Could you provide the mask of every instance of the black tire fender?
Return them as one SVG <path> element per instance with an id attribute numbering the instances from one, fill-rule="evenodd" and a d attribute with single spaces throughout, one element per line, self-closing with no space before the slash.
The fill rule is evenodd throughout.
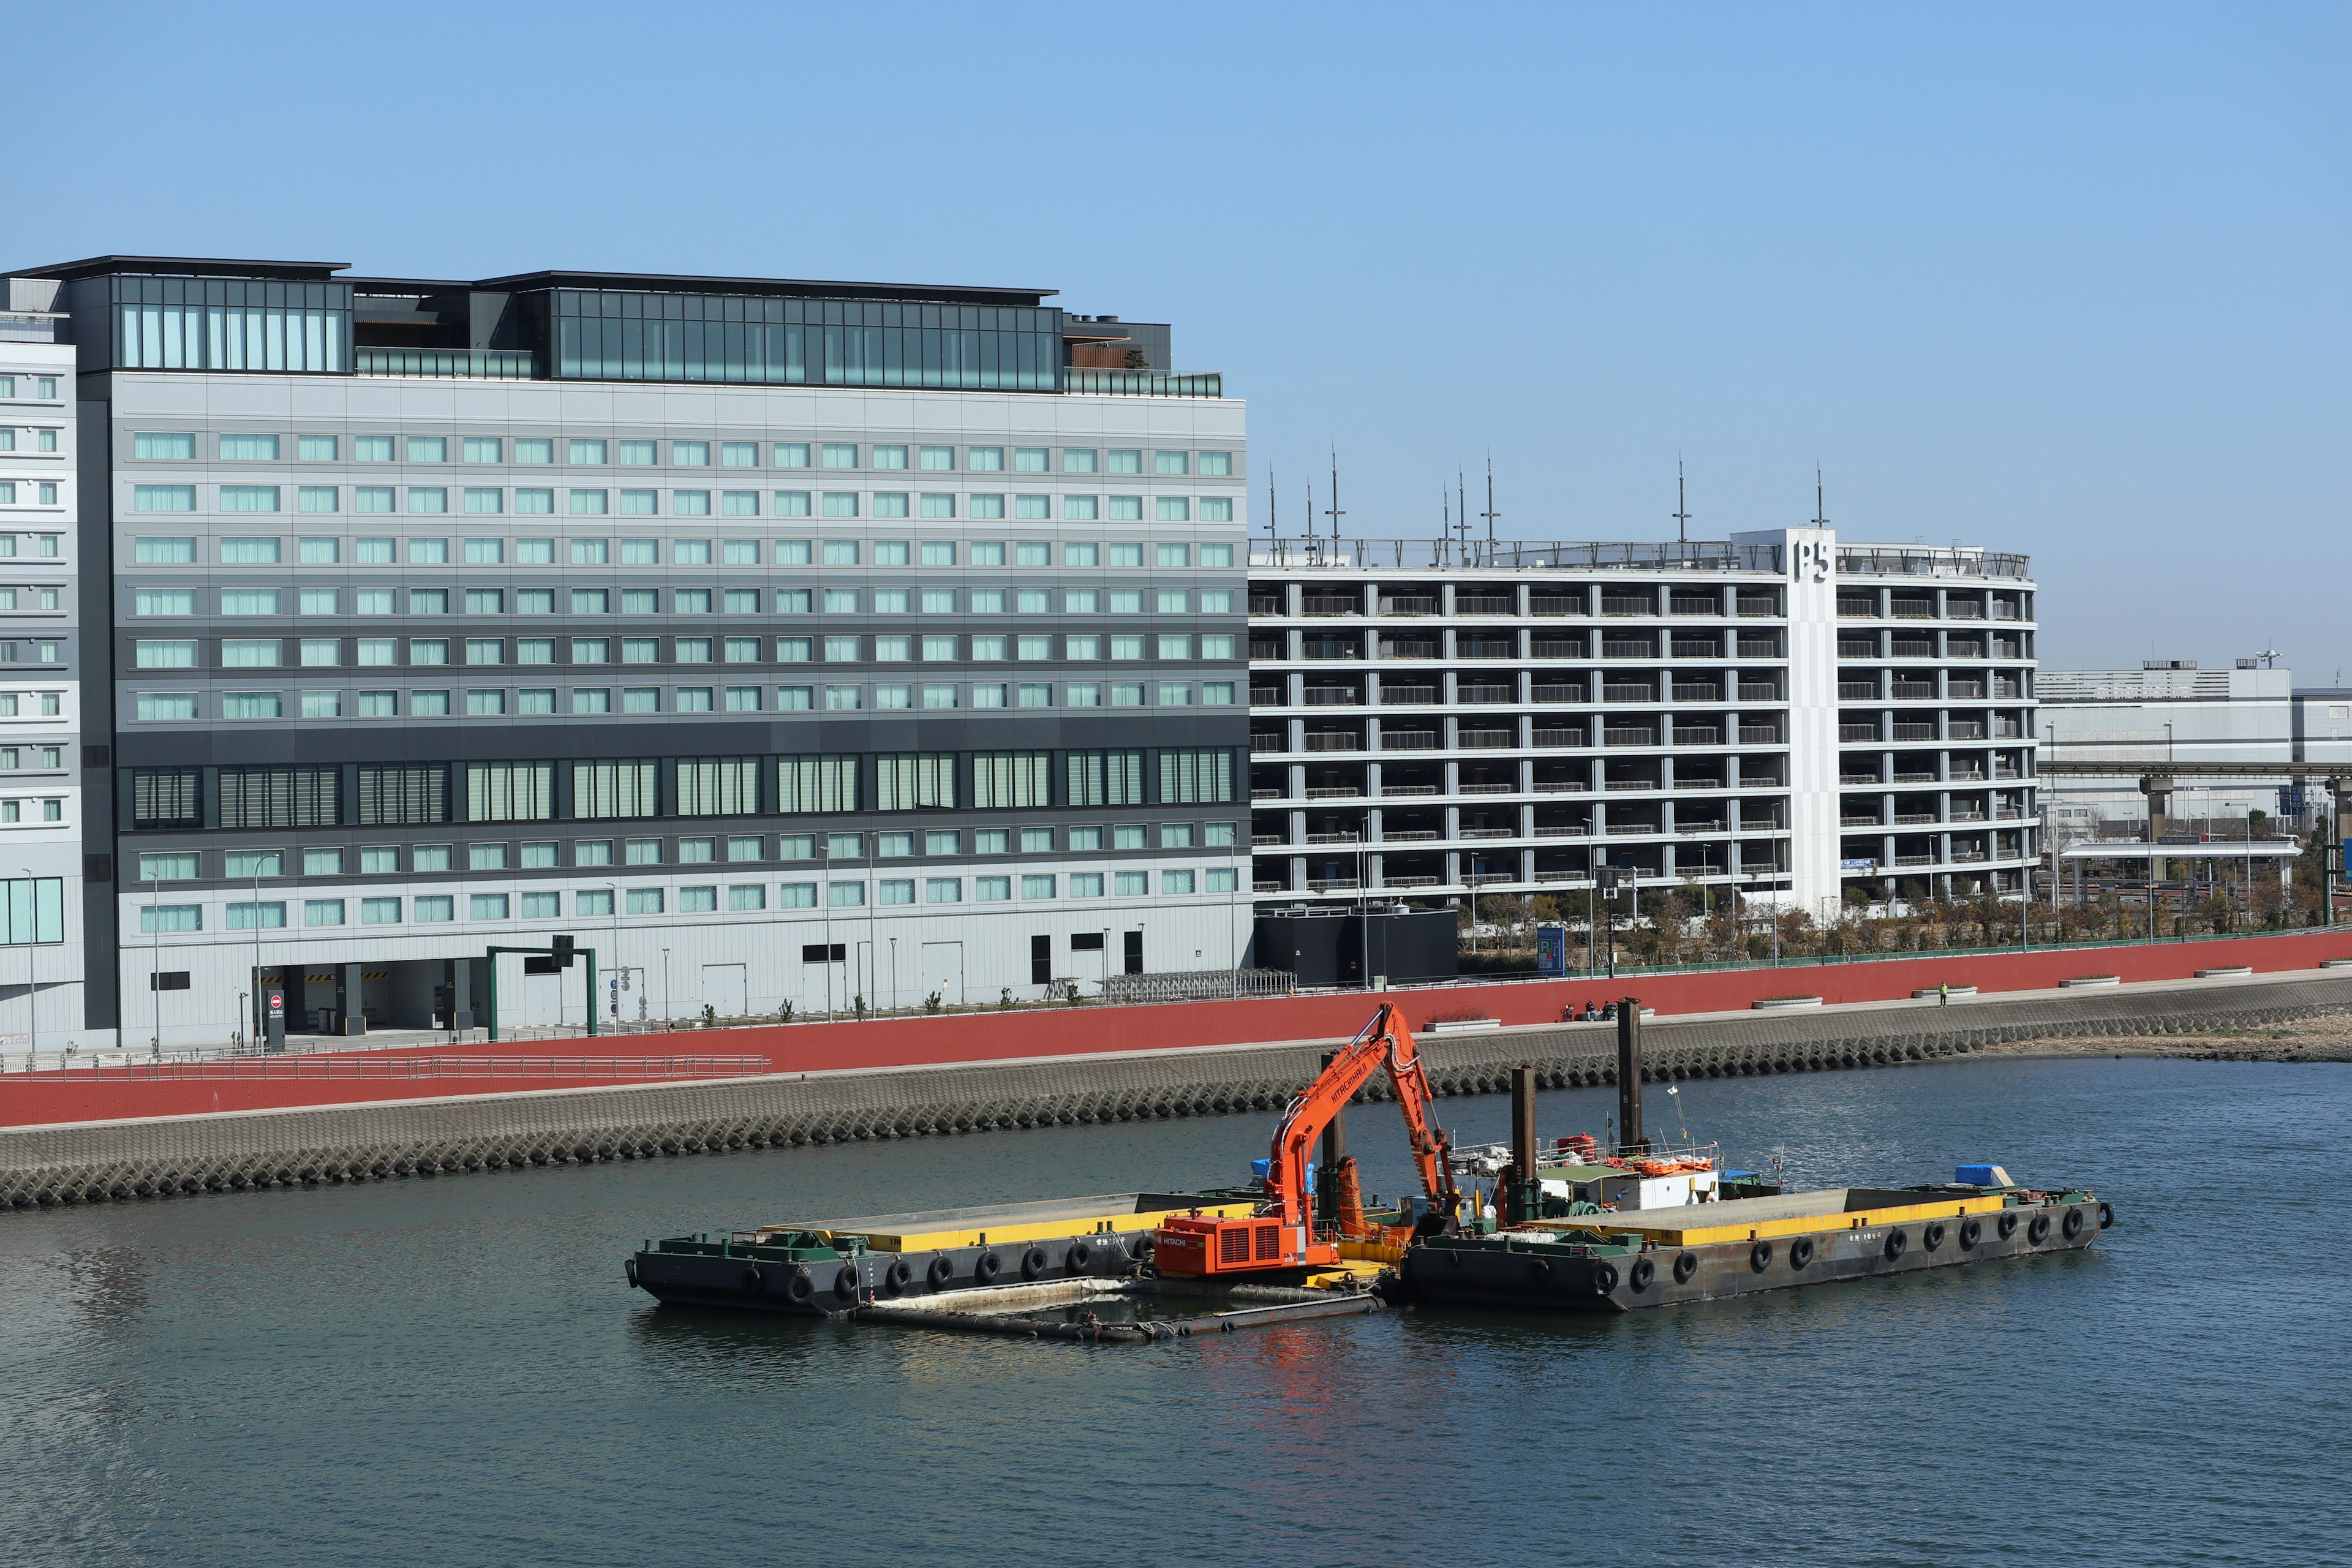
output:
<path id="1" fill-rule="evenodd" d="M 2040 1246 L 2046 1240 L 2051 1229 L 2050 1216 L 2045 1213 L 2035 1215 L 2027 1226 L 2027 1235 L 2030 1245 Z"/>
<path id="2" fill-rule="evenodd" d="M 1922 1243 L 1927 1251 L 1932 1253 L 1939 1250 L 1947 1237 L 1947 1228 L 1942 1221 L 1935 1221 L 1923 1227 Z"/>
<path id="3" fill-rule="evenodd" d="M 1553 1274 L 1552 1265 L 1549 1260 L 1542 1258 L 1534 1258 L 1529 1261 L 1528 1273 L 1530 1279 L 1538 1284 L 1549 1281 Z"/>
<path id="4" fill-rule="evenodd" d="M 1627 1281 L 1635 1292 L 1645 1291 L 1654 1280 L 1656 1269 L 1654 1260 L 1646 1255 L 1634 1259 L 1627 1274 Z"/>
<path id="5" fill-rule="evenodd" d="M 632 1257 L 625 1259 L 625 1273 L 627 1282 L 631 1288 L 638 1288 L 639 1284 L 636 1258 Z"/>
<path id="6" fill-rule="evenodd" d="M 2019 1223 L 2016 1212 L 2012 1210 L 2004 1210 L 1996 1223 L 1996 1231 L 2000 1239 L 2007 1241 L 2014 1236 Z"/>
<path id="7" fill-rule="evenodd" d="M 2086 1223 L 2082 1205 L 2069 1205 L 2061 1225 L 2062 1235 L 2070 1241 L 2080 1236 Z"/>
<path id="8" fill-rule="evenodd" d="M 795 1270 L 787 1288 L 787 1293 L 793 1301 L 805 1303 L 814 1294 L 813 1282 L 805 1270 Z"/>
<path id="9" fill-rule="evenodd" d="M 860 1269 L 856 1262 L 848 1262 L 844 1264 L 836 1275 L 834 1286 L 835 1293 L 845 1301 L 853 1301 L 857 1298 L 860 1283 Z"/>
<path id="10" fill-rule="evenodd" d="M 1762 1273 L 1769 1268 L 1773 1259 L 1773 1247 L 1769 1241 L 1759 1239 L 1751 1248 L 1749 1255 L 1749 1264 L 1753 1271 Z"/>
<path id="11" fill-rule="evenodd" d="M 2115 1224 L 2115 1214 L 2111 1205 L 2102 1200 L 2098 1205 L 2099 1226 L 2102 1230 L 2109 1228 Z"/>
<path id="12" fill-rule="evenodd" d="M 913 1279 L 913 1268 L 903 1257 L 894 1259 L 887 1272 L 887 1279 L 889 1287 L 894 1293 L 905 1289 Z"/>
<path id="13" fill-rule="evenodd" d="M 926 1271 L 926 1280 L 933 1290 L 944 1289 L 953 1274 L 953 1264 L 946 1256 L 937 1256 L 930 1262 Z"/>
<path id="14" fill-rule="evenodd" d="M 1908 1246 L 1908 1235 L 1904 1229 L 1898 1227 L 1890 1231 L 1885 1238 L 1883 1248 L 1885 1258 L 1891 1262 L 1902 1257 Z"/>
<path id="15" fill-rule="evenodd" d="M 1687 1284 L 1699 1267 L 1699 1260 L 1696 1253 L 1685 1251 L 1678 1255 L 1674 1264 L 1672 1271 L 1675 1281 L 1678 1284 Z"/>
<path id="16" fill-rule="evenodd" d="M 1033 1245 L 1024 1250 L 1019 1265 L 1024 1279 L 1035 1280 L 1045 1271 L 1048 1263 L 1047 1256 L 1043 1247 Z"/>
<path id="17" fill-rule="evenodd" d="M 1810 1237 L 1799 1237 L 1790 1244 L 1788 1258 L 1789 1266 L 1792 1271 L 1801 1271 L 1810 1265 L 1815 1254 L 1815 1245 Z"/>
<path id="18" fill-rule="evenodd" d="M 1610 1294 L 1617 1288 L 1620 1277 L 1616 1267 L 1610 1262 L 1601 1259 L 1593 1265 L 1589 1278 L 1596 1293 L 1605 1295 Z"/>
<path id="19" fill-rule="evenodd" d="M 1065 1262 L 1066 1268 L 1075 1271 L 1083 1271 L 1089 1266 L 1093 1257 L 1093 1247 L 1087 1240 L 1080 1239 L 1071 1244 L 1066 1254 Z"/>
<path id="20" fill-rule="evenodd" d="M 1982 1232 L 1981 1223 L 1972 1215 L 1963 1219 L 1958 1228 L 1958 1245 L 1964 1249 L 1972 1249 L 1979 1244 Z"/>
<path id="21" fill-rule="evenodd" d="M 755 1266 L 750 1266 L 743 1270 L 740 1279 L 740 1283 L 745 1289 L 756 1292 L 761 1289 L 763 1281 L 761 1271 Z"/>
<path id="22" fill-rule="evenodd" d="M 982 1253 L 974 1261 L 973 1270 L 976 1280 L 983 1286 L 992 1283 L 1001 1270 L 1002 1263 L 996 1253 L 992 1249 Z"/>

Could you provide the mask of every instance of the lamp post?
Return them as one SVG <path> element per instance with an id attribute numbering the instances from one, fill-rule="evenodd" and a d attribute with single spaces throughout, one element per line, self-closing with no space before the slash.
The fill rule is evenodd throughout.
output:
<path id="1" fill-rule="evenodd" d="M 626 973 L 626 968 L 622 964 L 618 946 L 621 895 L 616 883 L 607 882 L 606 887 L 611 900 L 609 910 L 611 916 L 613 952 L 611 960 L 614 984 L 612 1016 L 617 1031 L 620 1016 L 618 989 Z M 592 1005 L 596 1004 L 592 997 Z"/>
<path id="2" fill-rule="evenodd" d="M 154 1034 L 151 1045 L 151 1055 L 160 1057 L 160 1020 L 162 987 L 160 982 L 160 921 L 158 902 L 161 886 L 154 885 L 151 887 L 150 923 L 153 940 L 151 945 L 151 986 L 153 997 Z"/>
<path id="3" fill-rule="evenodd" d="M 666 946 L 662 948 L 664 984 L 664 1024 L 666 1032 L 671 1027 L 673 1020 L 671 1005 L 669 963 L 670 949 Z"/>
<path id="4" fill-rule="evenodd" d="M 833 959 L 831 935 L 830 835 L 814 835 L 821 870 L 819 883 L 823 897 L 824 944 L 823 957 L 825 990 L 826 1017 L 831 1022 L 835 1016 L 835 1003 L 833 988 Z"/>
<path id="5" fill-rule="evenodd" d="M 27 948 L 28 1048 L 33 1055 L 37 1055 L 37 988 L 36 961 L 38 943 L 38 905 L 37 884 L 29 868 L 19 868 L 27 883 L 28 901 L 31 908 L 32 924 Z"/>

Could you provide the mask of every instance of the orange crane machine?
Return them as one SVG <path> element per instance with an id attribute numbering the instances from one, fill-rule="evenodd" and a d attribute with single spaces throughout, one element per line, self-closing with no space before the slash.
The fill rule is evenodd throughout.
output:
<path id="1" fill-rule="evenodd" d="M 1391 1081 L 1424 1191 L 1437 1214 L 1450 1219 L 1460 1203 L 1449 1167 L 1445 1135 L 1432 1125 L 1433 1091 L 1409 1027 L 1394 1004 L 1383 1003 L 1370 1022 L 1331 1060 L 1313 1084 L 1288 1102 L 1275 1133 L 1264 1201 L 1250 1217 L 1172 1216 L 1155 1232 L 1153 1259 L 1160 1274 L 1229 1279 L 1339 1265 L 1336 1241 L 1314 1236 L 1312 1195 L 1307 1190 L 1308 1152 L 1352 1097 L 1384 1065 Z M 1353 1170 L 1334 1173 L 1341 1184 L 1343 1207 L 1353 1208 L 1345 1196 Z M 1356 1214 L 1342 1228 L 1360 1229 L 1361 1216 Z"/>

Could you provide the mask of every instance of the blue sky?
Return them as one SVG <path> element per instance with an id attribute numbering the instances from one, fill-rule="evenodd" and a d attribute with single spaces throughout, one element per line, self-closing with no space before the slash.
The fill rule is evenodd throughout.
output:
<path id="1" fill-rule="evenodd" d="M 2057 667 L 2282 650 L 2306 681 L 2352 669 L 2346 616 L 2347 176 L 2352 26 L 2340 10 L 2264 7 L 1237 7 L 1071 8 L 37 6 L 4 0 L 8 37 L 40 39 L 51 97 L 21 92 L 5 231 L 9 267 L 112 251 L 341 259 L 374 275 L 479 276 L 546 266 L 1056 287 L 1066 308 L 1175 322 L 1179 368 L 1222 371 L 1250 405 L 1258 507 L 1270 465 L 1291 520 L 1337 447 L 1351 536 L 1433 534 L 1441 488 L 1492 448 L 1507 536 L 1571 540 L 1671 538 L 1675 460 L 1687 461 L 1697 536 L 1810 518 L 1815 461 L 1827 470 L 1829 515 L 1846 537 L 1976 542 L 2031 552 L 2042 585 L 2043 662 Z"/>

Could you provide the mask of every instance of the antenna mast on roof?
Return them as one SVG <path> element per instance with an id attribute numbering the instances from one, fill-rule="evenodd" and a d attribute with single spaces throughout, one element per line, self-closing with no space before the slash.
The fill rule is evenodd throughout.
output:
<path id="1" fill-rule="evenodd" d="M 1267 524 L 1269 534 L 1270 546 L 1278 547 L 1276 493 L 1274 471 L 1269 464 L 1268 474 L 1269 484 Z"/>
<path id="2" fill-rule="evenodd" d="M 1466 483 L 1461 468 L 1457 464 L 1457 500 L 1455 526 L 1466 557 L 1467 528 Z"/>
<path id="3" fill-rule="evenodd" d="M 1316 531 L 1313 519 L 1316 514 L 1313 503 L 1311 476 L 1307 482 L 1307 519 L 1308 527 L 1305 541 L 1310 564 L 1318 563 L 1319 556 L 1319 536 Z"/>
<path id="4" fill-rule="evenodd" d="M 1674 514 L 1678 525 L 1678 543 L 1687 545 L 1686 524 L 1692 515 L 1687 512 L 1683 461 L 1678 456 L 1677 469 L 1677 511 Z"/>
<path id="5" fill-rule="evenodd" d="M 1494 486 L 1491 450 L 1486 458 L 1486 510 L 1481 514 L 1487 525 L 1487 541 L 1490 545 L 1496 542 L 1495 525 L 1500 515 L 1494 508 Z"/>
<path id="6" fill-rule="evenodd" d="M 1331 538 L 1335 560 L 1338 554 L 1340 532 L 1339 520 L 1347 514 L 1339 507 L 1338 484 L 1336 462 L 1336 447 L 1331 451 L 1331 504 L 1325 514 L 1331 520 L 1333 531 Z"/>
<path id="7" fill-rule="evenodd" d="M 1817 516 L 1812 521 L 1812 526 L 1823 528 L 1829 527 L 1830 523 L 1825 515 L 1825 504 L 1823 499 L 1823 490 L 1821 468 L 1817 465 Z"/>

